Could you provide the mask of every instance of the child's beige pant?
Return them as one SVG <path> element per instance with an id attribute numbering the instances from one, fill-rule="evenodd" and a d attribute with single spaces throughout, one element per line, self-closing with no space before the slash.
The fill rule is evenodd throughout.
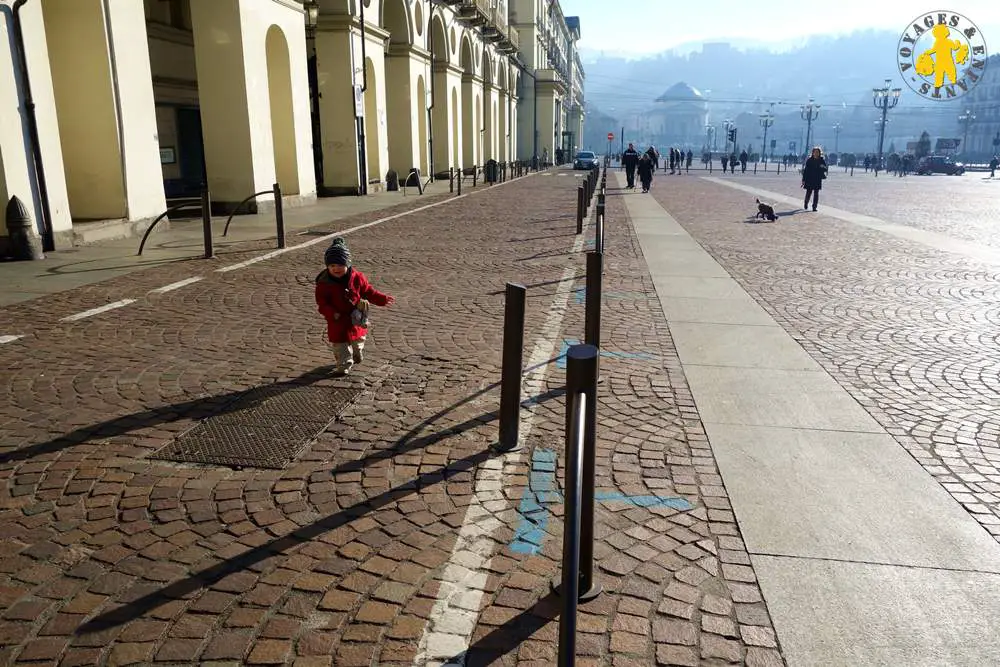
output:
<path id="1" fill-rule="evenodd" d="M 338 371 L 349 370 L 356 363 L 360 363 L 363 359 L 363 353 L 366 337 L 362 337 L 355 341 L 348 343 L 331 343 L 336 367 Z"/>

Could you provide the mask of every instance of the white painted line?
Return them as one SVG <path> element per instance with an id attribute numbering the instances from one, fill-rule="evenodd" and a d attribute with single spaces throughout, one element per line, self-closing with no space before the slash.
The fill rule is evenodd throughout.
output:
<path id="1" fill-rule="evenodd" d="M 12 342 L 21 338 L 23 338 L 23 335 L 0 335 L 0 344 L 4 344 Z"/>
<path id="2" fill-rule="evenodd" d="M 516 511 L 504 496 L 505 476 L 513 474 L 523 458 L 526 443 L 536 418 L 538 404 L 529 400 L 546 392 L 545 380 L 558 344 L 564 318 L 568 309 L 578 267 L 566 267 L 562 274 L 540 335 L 536 340 L 526 366 L 531 369 L 522 379 L 522 397 L 528 397 L 527 416 L 522 419 L 517 449 L 483 463 L 478 470 L 473 495 L 453 551 L 440 576 L 438 597 L 432 609 L 419 644 L 414 666 L 466 665 L 465 657 L 478 617 L 496 542 L 491 536 L 505 525 L 515 525 Z M 572 252 L 580 252 L 589 236 L 580 233 L 572 246 Z M 596 206 L 591 209 L 591 221 L 596 210 Z"/>
<path id="3" fill-rule="evenodd" d="M 222 273 L 237 270 L 281 255 L 290 252 L 328 241 L 328 240 L 370 227 L 449 203 L 483 192 L 487 192 L 521 179 L 526 178 L 532 174 L 511 179 L 502 183 L 497 183 L 490 187 L 453 197 L 397 214 L 319 237 L 303 243 L 270 252 L 243 262 L 216 269 L 216 272 Z"/>
<path id="4" fill-rule="evenodd" d="M 166 285 L 162 287 L 151 290 L 150 293 L 160 293 L 158 294 L 166 293 L 203 280 L 204 277 L 196 276 L 191 278 L 190 278 Z"/>
<path id="5" fill-rule="evenodd" d="M 80 320 L 115 309 L 123 307 L 135 302 L 135 299 L 124 299 L 119 301 L 115 302 L 66 317 L 60 319 L 59 322 L 71 322 Z"/>

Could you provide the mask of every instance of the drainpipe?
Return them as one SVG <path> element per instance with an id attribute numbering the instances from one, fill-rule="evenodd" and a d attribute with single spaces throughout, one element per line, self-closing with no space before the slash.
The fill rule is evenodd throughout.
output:
<path id="1" fill-rule="evenodd" d="M 434 37 L 432 25 L 433 13 L 435 6 L 435 0 L 430 0 L 428 4 L 428 43 L 430 55 L 430 79 L 429 84 L 431 96 L 431 102 L 430 106 L 426 108 L 428 133 L 428 154 L 430 177 L 430 181 L 434 182 L 434 158 L 433 147 L 434 143 L 433 134 L 433 112 L 436 102 L 436 88 L 434 82 L 435 78 L 433 48 L 434 50 Z M 426 99 L 422 101 L 426 105 Z"/>
<path id="2" fill-rule="evenodd" d="M 35 107 L 31 90 L 29 73 L 22 27 L 20 19 L 20 10 L 27 0 L 15 0 L 12 13 L 15 43 L 21 76 L 21 82 L 24 99 L 24 106 L 27 117 L 29 136 L 42 216 L 42 237 L 43 251 L 50 252 L 55 250 L 50 205 L 41 151 Z"/>
<path id="3" fill-rule="evenodd" d="M 103 0 L 103 7 L 112 81 L 119 143 L 123 193 L 125 204 L 125 219 L 130 220 L 130 213 L 125 142 L 122 107 L 115 46 L 113 38 L 110 14 L 110 0 Z"/>
<path id="4" fill-rule="evenodd" d="M 368 184 L 367 169 L 366 148 L 365 121 L 364 116 L 357 116 L 357 107 L 355 107 L 359 146 L 359 168 L 360 172 L 359 185 L 359 195 L 364 195 L 368 194 Z M 365 1 L 361 0 L 360 5 L 362 64 L 363 83 L 362 88 L 363 95 L 367 90 L 366 35 L 365 10 Z"/>

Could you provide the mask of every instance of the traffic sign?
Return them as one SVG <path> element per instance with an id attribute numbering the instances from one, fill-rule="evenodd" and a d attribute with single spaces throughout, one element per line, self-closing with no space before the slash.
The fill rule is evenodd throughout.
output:
<path id="1" fill-rule="evenodd" d="M 612 141 L 614 138 L 614 134 L 613 132 L 609 132 L 607 135 L 607 137 L 608 141 Z"/>

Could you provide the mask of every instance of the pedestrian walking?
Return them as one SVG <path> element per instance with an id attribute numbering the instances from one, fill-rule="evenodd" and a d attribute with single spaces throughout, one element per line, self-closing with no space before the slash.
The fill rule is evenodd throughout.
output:
<path id="1" fill-rule="evenodd" d="M 997 156 L 994 156 L 989 164 L 990 172 L 990 178 L 993 179 L 997 168 L 1000 163 Z"/>
<path id="2" fill-rule="evenodd" d="M 739 161 L 741 165 L 741 173 L 745 173 L 746 171 L 749 156 L 748 155 L 746 150 L 743 150 L 739 156 Z"/>
<path id="3" fill-rule="evenodd" d="M 722 169 L 723 175 L 726 171 L 728 166 L 728 156 L 724 154 L 721 157 Z"/>
<path id="4" fill-rule="evenodd" d="M 812 210 L 816 211 L 818 206 L 819 192 L 822 187 L 822 181 L 827 177 L 828 167 L 826 162 L 819 147 L 813 148 L 811 156 L 807 159 L 802 170 L 802 178 L 801 187 L 806 190 L 803 209 L 808 209 L 810 195 L 812 198 Z"/>
<path id="5" fill-rule="evenodd" d="M 648 193 L 650 189 L 655 166 L 648 153 L 641 156 L 638 163 L 637 170 L 642 187 L 642 193 Z"/>
<path id="6" fill-rule="evenodd" d="M 669 160 L 670 172 L 672 175 L 675 171 L 676 159 L 676 155 L 675 151 L 672 146 L 669 150 Z"/>
<path id="7" fill-rule="evenodd" d="M 639 161 L 639 154 L 635 149 L 633 144 L 629 142 L 628 149 L 623 153 L 621 161 L 622 167 L 626 170 L 627 182 L 627 189 L 635 189 L 635 171 Z"/>
<path id="8" fill-rule="evenodd" d="M 689 173 L 693 158 L 693 152 L 689 149 L 686 154 L 686 159 L 685 172 Z"/>
<path id="9" fill-rule="evenodd" d="M 389 306 L 395 302 L 394 297 L 383 293 L 374 288 L 363 273 L 353 267 L 350 252 L 343 238 L 337 237 L 326 251 L 324 257 L 326 268 L 315 278 L 315 297 L 319 311 L 327 321 L 327 335 L 333 350 L 336 376 L 347 375 L 353 366 L 362 362 L 368 327 L 368 305 Z"/>
<path id="10" fill-rule="evenodd" d="M 737 163 L 738 157 L 735 151 L 734 151 L 729 155 L 730 173 L 735 175 L 735 168 Z"/>

